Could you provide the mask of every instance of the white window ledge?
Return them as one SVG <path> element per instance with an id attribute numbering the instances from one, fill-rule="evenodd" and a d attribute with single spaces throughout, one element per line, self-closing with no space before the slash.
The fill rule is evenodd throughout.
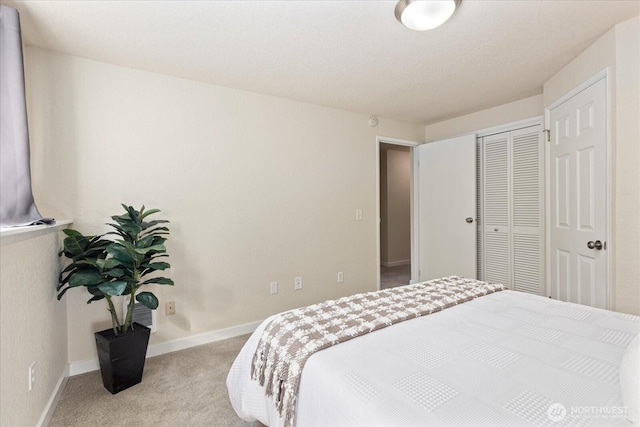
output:
<path id="1" fill-rule="evenodd" d="M 56 232 L 66 228 L 73 222 L 70 220 L 60 220 L 52 225 L 42 225 L 4 228 L 0 229 L 0 242 L 2 246 L 33 238 L 47 234 Z"/>

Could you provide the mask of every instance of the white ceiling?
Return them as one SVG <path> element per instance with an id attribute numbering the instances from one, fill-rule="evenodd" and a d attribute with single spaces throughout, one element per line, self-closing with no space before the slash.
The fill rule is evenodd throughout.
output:
<path id="1" fill-rule="evenodd" d="M 394 19 L 395 1 L 312 1 L 49 1 L 5 1 L 21 12 L 24 41 L 28 44 L 100 61 L 266 94 L 410 122 L 427 124 L 541 93 L 542 84 L 612 26 L 640 13 L 640 1 L 500 0 L 463 0 L 453 19 L 438 29 L 420 33 L 408 30 Z"/>

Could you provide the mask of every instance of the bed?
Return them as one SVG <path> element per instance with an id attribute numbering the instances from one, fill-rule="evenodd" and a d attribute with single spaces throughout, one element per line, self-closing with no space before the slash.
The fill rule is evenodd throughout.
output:
<path id="1" fill-rule="evenodd" d="M 497 426 L 526 425 L 632 425 L 630 411 L 637 411 L 636 402 L 623 401 L 623 391 L 634 385 L 637 400 L 637 375 L 637 353 L 640 317 L 553 300 L 525 293 L 503 290 L 468 301 L 431 314 L 400 322 L 314 353 L 305 363 L 299 381 L 294 426 L 484 425 Z M 271 397 L 266 396 L 264 387 L 251 378 L 252 361 L 265 327 L 273 320 L 274 316 L 262 323 L 251 336 L 234 362 L 226 381 L 232 406 L 239 416 L 246 421 L 257 420 L 268 426 L 283 426 L 284 422 Z M 633 346 L 636 355 L 628 354 Z M 626 373 L 635 368 L 635 374 Z"/>

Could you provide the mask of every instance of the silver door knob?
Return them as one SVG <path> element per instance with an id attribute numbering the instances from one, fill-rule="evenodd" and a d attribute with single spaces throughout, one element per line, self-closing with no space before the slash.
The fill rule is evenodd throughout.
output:
<path id="1" fill-rule="evenodd" d="M 602 250 L 603 248 L 603 243 L 599 240 L 595 240 L 597 241 L 590 241 L 587 243 L 587 247 L 590 249 Z"/>
<path id="2" fill-rule="evenodd" d="M 468 217 L 464 220 L 468 223 L 472 223 L 473 222 L 473 218 L 472 217 Z"/>

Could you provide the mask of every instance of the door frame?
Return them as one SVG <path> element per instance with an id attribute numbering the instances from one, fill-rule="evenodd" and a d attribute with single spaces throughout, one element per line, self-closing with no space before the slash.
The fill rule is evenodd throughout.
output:
<path id="1" fill-rule="evenodd" d="M 376 223 L 376 252 L 377 274 L 377 289 L 380 290 L 381 280 L 381 268 L 380 225 L 381 221 L 380 202 L 380 143 L 410 147 L 410 218 L 411 266 L 411 283 L 413 283 L 415 278 L 414 268 L 416 268 L 417 252 L 416 247 L 417 243 L 414 238 L 414 219 L 417 214 L 416 210 L 417 208 L 414 203 L 414 193 L 416 190 L 414 182 L 414 147 L 421 145 L 421 142 L 414 141 L 382 136 L 376 136 L 376 151 L 375 155 L 376 161 L 376 217 L 378 220 Z"/>
<path id="2" fill-rule="evenodd" d="M 551 111 L 579 93 L 601 80 L 605 79 L 606 130 L 605 134 L 606 166 L 606 206 L 606 239 L 607 245 L 606 258 L 607 262 L 606 293 L 607 297 L 606 308 L 613 310 L 614 290 L 611 284 L 615 283 L 614 258 L 615 260 L 615 244 L 612 223 L 613 213 L 612 197 L 614 189 L 612 179 L 612 128 L 611 124 L 612 108 L 612 95 L 613 91 L 610 67 L 607 67 L 571 90 L 546 107 L 544 112 L 545 122 L 545 131 L 551 129 L 550 117 Z M 545 236 L 546 242 L 551 242 L 550 235 L 550 173 L 549 142 L 545 137 L 543 143 L 545 154 L 545 221 L 546 225 Z M 551 254 L 547 243 L 545 247 L 546 269 L 546 288 L 547 296 L 550 296 L 551 276 Z"/>

